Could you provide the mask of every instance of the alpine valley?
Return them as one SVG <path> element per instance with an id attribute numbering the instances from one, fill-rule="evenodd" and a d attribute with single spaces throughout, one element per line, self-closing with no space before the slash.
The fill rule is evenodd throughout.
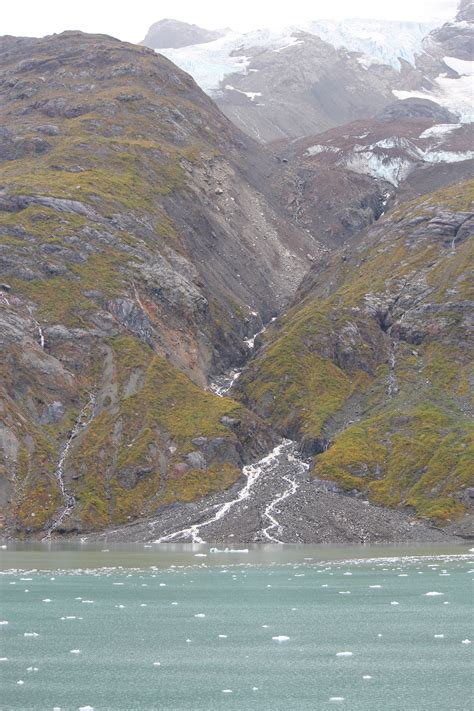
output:
<path id="1" fill-rule="evenodd" d="M 0 495 L 2 538 L 43 540 L 80 537 L 89 540 L 230 543 L 318 543 L 447 542 L 474 537 L 473 320 L 474 154 L 472 125 L 474 9 L 470 0 L 461 0 L 457 16 L 444 25 L 350 20 L 342 23 L 317 21 L 279 30 L 259 30 L 243 35 L 227 29 L 213 31 L 167 19 L 154 23 L 141 46 L 72 30 L 40 39 L 5 36 L 0 38 Z"/>

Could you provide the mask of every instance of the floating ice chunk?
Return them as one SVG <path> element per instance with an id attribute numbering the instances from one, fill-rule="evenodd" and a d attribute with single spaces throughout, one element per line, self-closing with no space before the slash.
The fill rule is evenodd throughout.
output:
<path id="1" fill-rule="evenodd" d="M 372 589 L 378 589 L 382 588 L 382 586 L 378 584 L 374 585 L 370 585 L 369 588 Z"/>
<path id="2" fill-rule="evenodd" d="M 70 650 L 70 653 L 73 654 L 80 654 L 81 652 L 82 651 L 78 649 L 77 649 Z"/>
<path id="3" fill-rule="evenodd" d="M 167 585 L 164 583 L 160 583 L 159 585 L 160 587 L 164 587 Z"/>
<path id="4" fill-rule="evenodd" d="M 191 643 L 192 640 L 188 638 L 187 640 L 186 638 L 186 642 L 188 643 Z"/>
<path id="5" fill-rule="evenodd" d="M 435 638 L 439 639 L 444 638 L 444 634 L 435 634 L 434 637 Z"/>
<path id="6" fill-rule="evenodd" d="M 82 604 L 92 604 L 95 602 L 92 600 L 81 600 Z"/>
<path id="7" fill-rule="evenodd" d="M 121 604 L 117 605 L 115 605 L 115 608 L 122 609 L 126 608 L 125 607 L 125 605 Z"/>
<path id="8" fill-rule="evenodd" d="M 171 603 L 171 605 L 176 606 L 178 605 L 178 602 L 174 601 Z"/>
<path id="9" fill-rule="evenodd" d="M 1 545 L 1 549 L 4 550 L 8 549 L 7 548 L 7 546 L 5 545 Z"/>
<path id="10" fill-rule="evenodd" d="M 32 578 L 30 577 L 23 577 L 19 579 L 22 581 L 32 581 Z"/>
<path id="11" fill-rule="evenodd" d="M 0 621 L 0 625 L 8 625 L 9 623 L 9 622 L 5 620 L 1 620 L 3 621 Z"/>
<path id="12" fill-rule="evenodd" d="M 331 702 L 344 702 L 344 697 L 330 697 L 329 700 Z"/>
<path id="13" fill-rule="evenodd" d="M 231 689 L 224 689 L 223 688 L 222 693 L 224 693 L 228 694 L 233 693 Z"/>
<path id="14" fill-rule="evenodd" d="M 27 668 L 27 671 L 30 672 L 38 672 L 39 669 L 37 667 L 31 666 Z"/>
<path id="15" fill-rule="evenodd" d="M 9 660 L 8 659 L 7 657 L 0 657 L 0 662 L 4 662 Z"/>
<path id="16" fill-rule="evenodd" d="M 198 613 L 193 616 L 196 618 L 205 618 L 205 614 L 203 613 Z"/>
<path id="17" fill-rule="evenodd" d="M 39 635 L 38 633 L 34 632 L 25 632 L 24 635 L 24 637 L 38 637 Z"/>
<path id="18" fill-rule="evenodd" d="M 472 643 L 471 640 L 470 640 L 466 638 L 467 639 L 462 640 L 462 642 L 460 643 L 467 645 Z"/>
<path id="19" fill-rule="evenodd" d="M 379 637 L 377 638 L 379 638 L 383 637 L 382 636 L 381 632 L 380 634 L 379 632 L 377 636 Z"/>
<path id="20" fill-rule="evenodd" d="M 194 557 L 207 557 L 207 554 L 201 553 L 198 553 L 194 554 Z"/>
<path id="21" fill-rule="evenodd" d="M 347 595 L 352 593 L 349 591 L 339 591 L 339 594 Z"/>
<path id="22" fill-rule="evenodd" d="M 337 657 L 348 657 L 353 656 L 353 653 L 349 651 L 342 651 L 342 652 L 335 653 Z"/>
<path id="23" fill-rule="evenodd" d="M 256 686 L 252 687 L 252 691 L 257 691 L 259 690 L 258 687 L 254 687 Z"/>
<path id="24" fill-rule="evenodd" d="M 433 591 L 425 593 L 425 596 L 443 596 L 444 594 L 444 593 Z"/>
<path id="25" fill-rule="evenodd" d="M 112 584 L 115 586 L 122 586 L 125 584 L 122 582 L 113 582 Z"/>
<path id="26" fill-rule="evenodd" d="M 289 637 L 284 635 L 280 635 L 278 636 L 273 636 L 272 639 L 273 641 L 282 642 L 287 641 L 291 638 Z"/>
<path id="27" fill-rule="evenodd" d="M 79 711 L 94 711 L 94 709 L 93 707 L 88 705 L 88 706 L 81 707 L 80 706 Z"/>
<path id="28" fill-rule="evenodd" d="M 267 628 L 270 626 L 266 624 L 265 624 L 261 626 L 263 627 L 261 628 Z"/>
<path id="29" fill-rule="evenodd" d="M 218 637 L 224 639 L 228 637 L 228 635 L 224 634 L 219 634 Z"/>
<path id="30" fill-rule="evenodd" d="M 22 680 L 18 680 L 17 683 L 17 685 L 24 685 L 24 681 Z"/>
<path id="31" fill-rule="evenodd" d="M 344 576 L 352 576 L 352 572 L 351 572 L 348 571 L 344 573 Z"/>
<path id="32" fill-rule="evenodd" d="M 393 606 L 396 606 L 400 604 L 399 602 L 395 601 L 391 601 L 391 603 L 389 603 Z"/>
<path id="33" fill-rule="evenodd" d="M 161 666 L 161 662 L 157 661 L 155 662 L 153 662 L 153 666 L 157 667 L 160 666 Z"/>
<path id="34" fill-rule="evenodd" d="M 363 675 L 363 677 L 361 677 L 365 680 L 369 680 L 373 678 L 372 677 L 371 675 Z"/>
<path id="35" fill-rule="evenodd" d="M 51 599 L 47 598 L 45 599 L 43 599 L 42 602 L 45 603 L 50 603 L 51 601 Z"/>

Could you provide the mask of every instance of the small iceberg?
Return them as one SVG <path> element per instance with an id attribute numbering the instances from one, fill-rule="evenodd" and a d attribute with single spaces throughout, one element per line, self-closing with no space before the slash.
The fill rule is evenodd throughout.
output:
<path id="1" fill-rule="evenodd" d="M 284 642 L 289 640 L 290 638 L 289 636 L 281 635 L 277 636 L 273 636 L 272 639 L 273 641 L 280 642 Z"/>
<path id="2" fill-rule="evenodd" d="M 337 657 L 348 657 L 353 656 L 353 653 L 349 651 L 342 651 L 342 652 L 335 653 Z"/>

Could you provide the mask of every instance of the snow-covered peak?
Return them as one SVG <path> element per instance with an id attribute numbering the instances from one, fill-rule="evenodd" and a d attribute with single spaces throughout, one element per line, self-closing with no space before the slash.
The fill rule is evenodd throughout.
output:
<path id="1" fill-rule="evenodd" d="M 349 19 L 338 22 L 332 20 L 309 22 L 300 28 L 316 35 L 333 46 L 359 52 L 363 55 L 365 65 L 376 63 L 389 65 L 397 69 L 400 68 L 400 58 L 412 64 L 415 62 L 415 57 L 421 50 L 422 41 L 426 35 L 436 27 L 436 23 L 426 23 Z"/>
<path id="2" fill-rule="evenodd" d="M 215 41 L 174 49 L 161 49 L 160 52 L 193 76 L 199 85 L 208 93 L 215 94 L 224 78 L 233 73 L 246 74 L 255 49 L 268 49 L 280 54 L 304 43 L 300 33 L 304 32 L 318 37 L 334 47 L 361 53 L 361 62 L 366 66 L 375 63 L 388 65 L 400 69 L 400 58 L 414 64 L 416 54 L 420 52 L 423 38 L 435 27 L 435 23 L 396 22 L 392 21 L 358 20 L 354 19 L 339 22 L 328 20 L 305 22 L 288 27 L 263 28 L 243 34 L 231 31 Z"/>

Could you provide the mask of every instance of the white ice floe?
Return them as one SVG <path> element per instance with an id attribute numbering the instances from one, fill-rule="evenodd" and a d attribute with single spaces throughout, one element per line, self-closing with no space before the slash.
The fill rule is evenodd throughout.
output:
<path id="1" fill-rule="evenodd" d="M 155 661 L 154 663 L 153 661 L 153 666 L 157 667 L 161 666 L 161 662 L 157 661 Z"/>
<path id="2" fill-rule="evenodd" d="M 389 603 L 393 606 L 398 606 L 400 603 L 396 601 L 391 601 L 391 603 Z"/>
<path id="3" fill-rule="evenodd" d="M 24 681 L 23 680 L 19 680 L 15 683 L 17 683 L 17 685 L 24 685 Z"/>
<path id="4" fill-rule="evenodd" d="M 370 585 L 369 588 L 372 589 L 378 589 L 382 588 L 382 585 L 381 585 L 375 584 L 377 585 Z"/>
<path id="5" fill-rule="evenodd" d="M 290 638 L 289 636 L 283 635 L 279 635 L 277 636 L 273 636 L 272 639 L 273 641 L 280 642 L 284 642 L 289 640 Z"/>
<path id="6" fill-rule="evenodd" d="M 444 638 L 444 634 L 434 634 L 434 638 L 436 639 L 440 639 Z"/>
<path id="7" fill-rule="evenodd" d="M 43 599 L 42 602 L 45 603 L 50 603 L 51 601 L 51 599 L 47 598 L 45 599 Z"/>
<path id="8" fill-rule="evenodd" d="M 79 711 L 94 711 L 94 707 L 90 706 L 86 706 L 82 707 L 79 707 Z"/>
<path id="9" fill-rule="evenodd" d="M 195 618 L 204 618 L 205 616 L 205 614 L 203 613 L 199 613 L 194 615 Z"/>
<path id="10" fill-rule="evenodd" d="M 81 653 L 81 650 L 77 649 L 72 649 L 74 650 L 70 650 L 70 654 L 76 654 L 76 655 Z"/>
<path id="11" fill-rule="evenodd" d="M 218 637 L 222 639 L 225 639 L 229 636 L 225 634 L 219 634 Z"/>
<path id="12" fill-rule="evenodd" d="M 353 656 L 353 652 L 347 651 L 337 652 L 336 655 L 338 657 L 348 657 Z"/>
<path id="13" fill-rule="evenodd" d="M 4 662 L 8 661 L 8 658 L 6 657 L 0 657 L 0 662 Z"/>
<path id="14" fill-rule="evenodd" d="M 9 622 L 5 620 L 1 620 L 3 621 L 0 621 L 0 625 L 8 625 L 9 623 Z"/>
<path id="15" fill-rule="evenodd" d="M 445 593 L 435 591 L 432 591 L 425 593 L 425 596 L 432 596 L 430 597 L 439 596 L 443 596 L 444 594 Z"/>
<path id="16" fill-rule="evenodd" d="M 224 693 L 228 694 L 233 693 L 231 689 L 224 689 L 223 688 L 222 693 Z"/>
<path id="17" fill-rule="evenodd" d="M 373 678 L 372 677 L 371 675 L 363 675 L 363 677 L 361 677 L 365 680 L 369 680 Z"/>
<path id="18" fill-rule="evenodd" d="M 462 640 L 461 644 L 467 645 L 472 643 L 471 640 L 470 640 L 466 638 L 467 639 Z"/>
<path id="19" fill-rule="evenodd" d="M 331 702 L 344 702 L 344 697 L 330 697 L 329 700 Z"/>
<path id="20" fill-rule="evenodd" d="M 39 636 L 39 634 L 35 632 L 25 632 L 24 635 L 24 637 L 28 637 L 35 638 Z"/>

